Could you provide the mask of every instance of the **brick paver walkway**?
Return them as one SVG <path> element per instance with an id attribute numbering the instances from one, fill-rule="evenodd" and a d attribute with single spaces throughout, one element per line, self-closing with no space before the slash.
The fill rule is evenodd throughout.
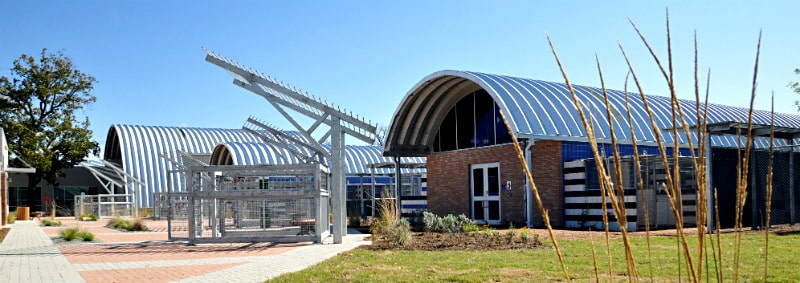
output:
<path id="1" fill-rule="evenodd" d="M 58 231 L 65 227 L 39 227 L 35 221 L 19 221 L 10 226 L 12 230 L 0 246 L 0 282 L 260 282 L 284 273 L 298 271 L 363 244 L 369 244 L 361 234 L 348 234 L 341 245 L 300 243 L 294 244 L 253 243 L 203 244 L 192 246 L 180 243 L 166 241 L 166 230 L 158 228 L 164 223 L 154 222 L 150 224 L 157 232 L 123 232 L 103 227 L 105 222 L 77 222 L 63 218 L 64 226 L 85 228 L 95 234 L 102 243 L 72 243 L 54 244 L 50 238 L 58 236 Z"/>

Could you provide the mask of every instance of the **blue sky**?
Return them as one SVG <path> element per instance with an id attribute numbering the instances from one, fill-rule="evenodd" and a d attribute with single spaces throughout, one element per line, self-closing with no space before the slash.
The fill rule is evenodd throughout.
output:
<path id="1" fill-rule="evenodd" d="M 563 82 L 544 33 L 551 36 L 573 84 L 600 86 L 595 63 L 595 52 L 600 56 L 607 87 L 622 90 L 627 69 L 617 44 L 622 44 L 632 59 L 648 94 L 667 95 L 666 83 L 626 18 L 632 18 L 666 61 L 665 8 L 669 6 L 678 93 L 682 98 L 693 99 L 693 32 L 698 31 L 701 75 L 712 69 L 710 102 L 740 106 L 748 105 L 758 33 L 763 30 L 756 108 L 769 110 L 769 95 L 774 91 L 777 112 L 797 113 L 793 101 L 797 99 L 785 85 L 798 79 L 792 71 L 800 66 L 800 40 L 797 36 L 799 1 L 646 1 L 457 1 L 5 1 L 0 4 L 0 75 L 8 76 L 13 60 L 24 54 L 38 55 L 42 48 L 64 51 L 81 70 L 98 79 L 93 93 L 98 100 L 84 112 L 91 120 L 95 139 L 103 145 L 110 124 L 238 128 L 252 115 L 286 129 L 293 129 L 263 98 L 233 85 L 231 76 L 219 68 L 204 61 L 202 46 L 386 126 L 406 92 L 425 76 L 444 69 L 476 71 Z"/>

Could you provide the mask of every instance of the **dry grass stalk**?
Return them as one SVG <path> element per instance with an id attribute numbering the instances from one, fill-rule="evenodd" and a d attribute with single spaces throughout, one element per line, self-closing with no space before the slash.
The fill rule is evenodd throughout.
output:
<path id="1" fill-rule="evenodd" d="M 756 90 L 758 69 L 761 43 L 761 33 L 759 33 L 756 56 L 755 60 L 753 80 L 752 84 L 750 105 L 748 113 L 747 130 L 747 134 L 744 157 L 743 155 L 739 166 L 737 183 L 736 224 L 735 247 L 734 282 L 738 281 L 738 273 L 740 248 L 741 244 L 742 219 L 742 215 L 747 196 L 747 189 L 748 185 L 747 180 L 749 169 L 749 161 L 753 138 L 753 133 L 752 129 L 753 119 L 754 103 L 756 95 Z"/>
<path id="2" fill-rule="evenodd" d="M 611 188 L 610 193 L 613 202 L 615 197 L 617 205 L 612 204 L 615 210 L 615 215 L 623 233 L 624 242 L 626 247 L 626 261 L 628 270 L 627 274 L 631 281 L 638 276 L 630 242 L 627 238 L 627 212 L 624 203 L 624 191 L 622 175 L 621 155 L 618 149 L 615 131 L 613 123 L 614 119 L 611 112 L 611 106 L 608 97 L 607 89 L 606 89 L 602 72 L 600 65 L 599 57 L 596 55 L 597 66 L 603 92 L 604 104 L 606 108 L 606 118 L 610 126 L 609 129 L 614 157 L 614 163 L 616 182 L 616 193 L 612 184 L 607 184 Z M 608 226 L 606 221 L 606 228 Z"/>
<path id="3" fill-rule="evenodd" d="M 640 202 L 642 205 L 642 210 L 644 214 L 644 218 L 648 256 L 648 267 L 651 282 L 654 281 L 653 268 L 653 264 L 651 248 L 651 238 L 650 229 L 649 212 L 646 199 L 646 193 L 644 189 L 644 181 L 641 173 L 642 171 L 641 166 L 640 155 L 638 149 L 637 140 L 635 136 L 635 128 L 631 124 L 633 120 L 631 108 L 630 109 L 629 94 L 627 88 L 627 84 L 630 73 L 627 73 L 625 81 L 625 87 L 624 91 L 625 95 L 625 104 L 630 131 L 633 150 L 634 162 L 635 169 L 638 174 L 636 174 L 637 178 L 637 184 L 640 195 Z"/>
<path id="4" fill-rule="evenodd" d="M 773 174 L 774 134 L 775 129 L 774 124 L 774 118 L 775 114 L 774 109 L 774 92 L 771 99 L 771 108 L 770 143 L 766 190 L 766 212 L 765 235 L 765 243 L 764 248 L 765 254 L 764 261 L 764 281 L 767 282 L 768 277 L 769 247 L 769 232 L 771 224 L 771 203 L 773 188 Z"/>
<path id="5" fill-rule="evenodd" d="M 500 112 L 502 119 L 504 122 L 513 142 L 514 148 L 521 163 L 534 197 L 540 210 L 540 212 L 544 221 L 558 257 L 566 280 L 570 280 L 566 265 L 552 228 L 547 210 L 545 209 L 539 193 L 538 188 L 535 183 L 532 175 L 529 169 L 529 166 L 525 158 L 521 147 L 512 128 L 508 123 L 508 119 Z"/>
<path id="6" fill-rule="evenodd" d="M 679 191 L 679 189 L 674 188 L 675 184 L 672 180 L 674 180 L 673 173 L 667 168 L 670 168 L 665 146 L 664 147 L 662 135 L 659 128 L 656 123 L 655 117 L 651 109 L 634 69 L 620 43 L 620 48 L 639 91 L 646 112 L 649 118 L 651 124 L 651 128 L 655 135 L 656 142 L 658 147 L 663 168 L 665 168 L 666 181 L 665 183 L 666 187 L 665 192 L 672 211 L 673 215 L 676 220 L 676 226 L 678 234 L 678 239 L 681 243 L 685 255 L 688 259 L 688 263 L 691 267 L 691 275 L 693 282 L 697 278 L 694 272 L 693 263 L 688 248 L 688 244 L 686 240 L 686 236 L 683 230 L 682 221 L 680 221 L 682 212 L 677 204 L 677 197 L 674 192 Z"/>
<path id="7" fill-rule="evenodd" d="M 721 226 L 719 214 L 719 205 L 717 189 L 714 187 L 714 198 L 715 220 L 715 224 L 717 228 L 716 230 L 717 246 L 717 257 L 719 257 L 715 259 L 719 267 L 717 270 L 717 277 L 720 283 L 724 282 L 722 271 L 723 261 L 722 253 L 721 232 Z"/>
<path id="8" fill-rule="evenodd" d="M 683 242 L 684 248 L 684 255 L 690 270 L 690 275 L 693 280 L 698 280 L 702 273 L 702 266 L 698 265 L 695 270 L 694 263 L 685 240 L 685 236 L 683 232 L 682 203 L 682 191 L 680 187 L 680 180 L 678 156 L 678 118 L 680 122 L 680 126 L 686 138 L 690 149 L 695 149 L 691 136 L 691 132 L 675 90 L 672 64 L 671 39 L 670 34 L 669 17 L 667 11 L 667 27 L 669 66 L 669 73 L 665 70 L 654 51 L 633 21 L 628 19 L 656 62 L 669 86 L 672 108 L 673 125 L 672 130 L 674 143 L 673 147 L 674 171 L 673 178 L 667 178 L 672 181 L 672 185 L 668 190 L 668 196 L 676 218 L 677 229 Z M 707 113 L 707 96 L 706 100 L 706 109 L 701 112 L 699 101 L 698 54 L 697 42 L 695 33 L 694 47 L 695 55 L 694 64 L 695 76 L 696 116 L 697 120 L 696 133 L 699 141 L 705 140 Z M 706 206 L 707 186 L 706 175 L 702 173 L 695 178 L 698 190 L 697 219 L 705 219 L 707 214 Z M 698 154 L 691 150 L 693 168 L 695 172 L 705 172 L 705 146 L 704 142 L 698 142 Z M 698 235 L 699 239 L 697 263 L 703 261 L 705 225 L 704 221 L 697 221 Z M 703 119 L 699 116 L 703 112 Z M 664 161 L 666 169 L 666 159 Z"/>
<path id="9" fill-rule="evenodd" d="M 625 209 L 621 205 L 611 184 L 612 183 L 603 163 L 601 162 L 596 162 L 599 179 L 601 187 L 601 191 L 605 191 L 609 197 L 615 212 L 615 217 L 619 226 L 623 237 L 623 241 L 626 248 L 626 255 L 629 279 L 635 278 L 635 263 L 632 256 L 630 243 L 626 225 L 626 220 L 621 216 L 626 214 L 621 211 Z M 547 34 L 547 38 L 556 61 L 561 71 L 576 108 L 586 131 L 586 134 L 593 152 L 595 160 L 602 160 L 598 147 L 596 138 L 591 120 L 586 117 L 582 105 L 579 100 L 562 64 L 550 37 Z M 608 228 L 608 221 L 604 224 Z"/>

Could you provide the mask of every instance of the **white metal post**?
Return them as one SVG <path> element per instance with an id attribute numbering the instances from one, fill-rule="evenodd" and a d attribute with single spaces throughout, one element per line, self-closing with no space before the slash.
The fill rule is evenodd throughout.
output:
<path id="1" fill-rule="evenodd" d="M 338 117 L 331 117 L 333 122 L 330 130 L 331 136 L 331 158 L 330 162 L 331 166 L 333 214 L 334 214 L 334 244 L 339 244 L 343 242 L 343 237 L 346 232 L 346 196 L 346 190 L 344 186 L 344 158 L 343 154 L 344 150 L 344 140 L 343 133 L 341 129 L 341 122 Z"/>

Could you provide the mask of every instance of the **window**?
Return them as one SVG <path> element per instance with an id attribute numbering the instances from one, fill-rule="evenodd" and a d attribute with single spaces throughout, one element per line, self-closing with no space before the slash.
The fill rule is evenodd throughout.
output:
<path id="1" fill-rule="evenodd" d="M 433 151 L 438 152 L 472 148 L 502 144 L 511 142 L 511 138 L 500 114 L 499 109 L 490 95 L 485 90 L 480 90 L 467 95 L 454 105 L 452 109 L 448 112 L 438 130 L 433 143 Z"/>

